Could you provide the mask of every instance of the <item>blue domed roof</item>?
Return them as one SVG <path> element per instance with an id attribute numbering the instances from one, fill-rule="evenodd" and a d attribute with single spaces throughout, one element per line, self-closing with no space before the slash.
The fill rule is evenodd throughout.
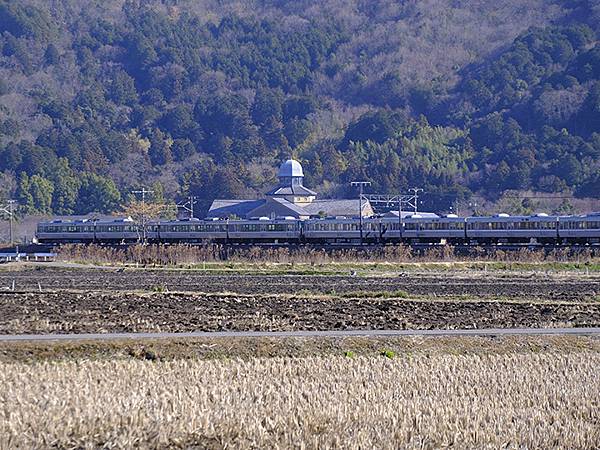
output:
<path id="1" fill-rule="evenodd" d="M 278 177 L 303 177 L 303 170 L 301 164 L 295 160 L 291 159 L 286 161 L 280 166 L 279 170 Z"/>

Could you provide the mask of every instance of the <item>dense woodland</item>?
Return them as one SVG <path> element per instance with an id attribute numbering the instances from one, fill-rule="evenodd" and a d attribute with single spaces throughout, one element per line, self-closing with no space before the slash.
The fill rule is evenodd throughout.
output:
<path id="1" fill-rule="evenodd" d="M 17 198 L 24 214 L 79 214 L 116 211 L 131 199 L 131 190 L 143 187 L 155 189 L 157 201 L 177 201 L 192 193 L 201 199 L 200 213 L 215 198 L 256 197 L 276 183 L 276 169 L 282 160 L 292 156 L 304 163 L 307 185 L 325 196 L 354 196 L 350 180 L 371 180 L 373 193 L 397 193 L 415 185 L 425 189 L 428 209 L 447 210 L 454 202 L 478 198 L 496 201 L 506 190 L 578 197 L 599 197 L 600 183 L 600 0 L 293 0 L 53 0 L 0 0 L 0 199 Z"/>

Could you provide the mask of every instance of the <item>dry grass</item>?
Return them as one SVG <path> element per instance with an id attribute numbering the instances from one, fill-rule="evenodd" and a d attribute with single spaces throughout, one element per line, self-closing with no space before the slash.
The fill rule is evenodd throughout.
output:
<path id="1" fill-rule="evenodd" d="M 99 264 L 134 264 L 168 266 L 195 265 L 199 267 L 212 267 L 212 263 L 225 263 L 224 268 L 239 268 L 239 264 L 258 263 L 275 263 L 296 265 L 308 265 L 313 268 L 318 265 L 337 263 L 437 263 L 486 262 L 503 263 L 502 268 L 510 268 L 515 263 L 539 264 L 544 263 L 557 263 L 579 265 L 592 269 L 600 270 L 600 256 L 597 249 L 556 249 L 547 252 L 543 249 L 531 250 L 525 248 L 512 251 L 497 249 L 492 250 L 475 247 L 461 253 L 453 246 L 444 246 L 421 250 L 414 249 L 408 246 L 395 246 L 346 249 L 323 249 L 308 247 L 288 247 L 273 248 L 263 247 L 235 248 L 218 245 L 210 245 L 198 246 L 182 244 L 170 245 L 134 245 L 123 248 L 89 245 L 68 244 L 60 246 L 57 250 L 57 257 L 59 261 Z"/>
<path id="2" fill-rule="evenodd" d="M 214 360 L 139 361 L 135 360 L 22 363 L 0 363 L 0 448 L 164 448 L 168 447 L 317 448 L 503 448 L 597 448 L 600 444 L 600 380 L 597 375 L 600 352 L 585 350 L 565 353 L 556 352 L 501 354 L 406 354 L 400 357 L 328 357 Z"/>

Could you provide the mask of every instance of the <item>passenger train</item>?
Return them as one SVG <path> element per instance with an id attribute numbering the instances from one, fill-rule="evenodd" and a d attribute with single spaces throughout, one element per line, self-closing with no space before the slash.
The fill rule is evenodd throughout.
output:
<path id="1" fill-rule="evenodd" d="M 470 217 L 423 215 L 417 213 L 403 217 L 381 217 L 360 219 L 354 218 L 332 218 L 301 220 L 289 217 L 275 219 L 263 218 L 248 220 L 202 220 L 196 219 L 150 222 L 142 226 L 129 218 L 109 220 L 85 220 L 71 221 L 57 220 L 38 223 L 36 242 L 48 244 L 75 243 L 105 243 L 109 244 L 142 242 L 157 243 L 288 244 L 412 244 L 493 245 L 514 244 L 541 245 L 600 245 L 600 213 L 575 216 L 551 216 L 544 214 L 529 216 L 511 216 L 504 214 L 482 217 Z"/>

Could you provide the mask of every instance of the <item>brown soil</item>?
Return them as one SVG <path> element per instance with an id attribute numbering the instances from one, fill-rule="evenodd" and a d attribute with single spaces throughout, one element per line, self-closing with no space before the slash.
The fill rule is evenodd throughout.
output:
<path id="1" fill-rule="evenodd" d="M 319 293 L 331 295 L 360 292 L 388 292 L 403 291 L 412 296 L 470 296 L 478 298 L 497 297 L 507 297 L 519 299 L 537 298 L 546 300 L 585 301 L 600 294 L 600 277 L 577 278 L 548 276 L 544 274 L 512 275 L 508 276 L 502 272 L 486 274 L 444 273 L 404 273 L 391 276 L 354 277 L 349 276 L 281 275 L 212 275 L 197 271 L 77 269 L 47 269 L 39 270 L 28 269 L 20 271 L 0 272 L 0 288 L 12 286 L 13 280 L 17 291 L 49 291 L 62 290 L 107 291 L 152 291 L 161 290 L 210 293 L 231 292 L 250 295 Z"/>
<path id="2" fill-rule="evenodd" d="M 74 293 L 63 292 L 59 293 L 13 293 L 0 295 L 0 333 L 71 333 L 159 331 L 164 332 L 207 331 L 242 331 L 250 330 L 273 331 L 304 330 L 401 329 L 430 329 L 577 326 L 600 326 L 600 303 L 541 303 L 447 300 L 428 301 L 402 299 L 346 298 L 315 298 L 299 296 L 263 296 L 219 295 L 184 293 Z"/>
<path id="3" fill-rule="evenodd" d="M 600 326 L 600 277 L 563 278 L 543 275 L 431 273 L 370 277 L 295 275 L 209 275 L 195 271 L 66 269 L 52 268 L 40 270 L 30 269 L 0 273 L 0 288 L 15 284 L 16 292 L 0 290 L 0 334 L 27 333 L 88 333 L 101 332 L 266 331 L 379 329 L 429 329 Z"/>

